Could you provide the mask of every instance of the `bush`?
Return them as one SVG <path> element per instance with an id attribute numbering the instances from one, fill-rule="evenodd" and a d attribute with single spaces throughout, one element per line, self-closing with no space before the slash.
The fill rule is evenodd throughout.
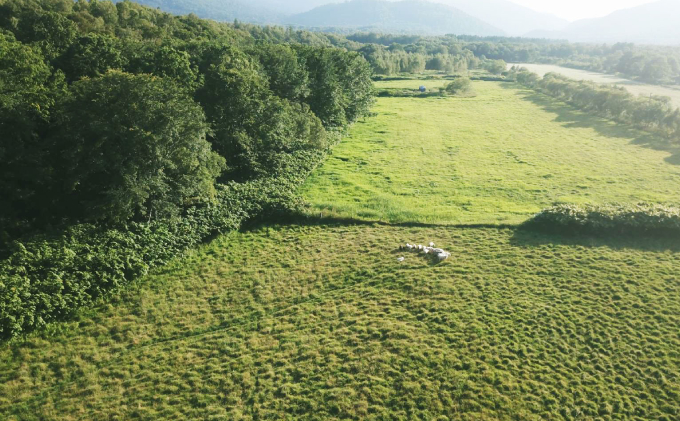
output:
<path id="1" fill-rule="evenodd" d="M 446 94 L 461 96 L 469 96 L 474 95 L 474 92 L 471 79 L 465 77 L 457 78 L 448 84 L 443 88 L 442 92 Z"/>
<path id="2" fill-rule="evenodd" d="M 605 205 L 572 205 L 568 204 L 558 205 L 545 209 L 523 224 L 524 227 L 545 231 L 562 232 L 629 234 L 680 235 L 680 207 L 645 203 L 634 205 L 609 204 Z"/>
<path id="3" fill-rule="evenodd" d="M 167 221 L 132 223 L 121 229 L 107 229 L 89 224 L 76 225 L 58 234 L 44 234 L 25 242 L 14 242 L 10 247 L 10 257 L 0 262 L 0 338 L 9 338 L 67 317 L 80 307 L 91 304 L 98 299 L 144 275 L 153 268 L 163 265 L 176 256 L 216 234 L 236 229 L 245 221 L 255 218 L 276 218 L 300 209 L 301 202 L 294 194 L 295 182 L 279 179 L 268 179 L 247 183 L 218 186 L 217 200 L 189 208 L 182 217 Z"/>

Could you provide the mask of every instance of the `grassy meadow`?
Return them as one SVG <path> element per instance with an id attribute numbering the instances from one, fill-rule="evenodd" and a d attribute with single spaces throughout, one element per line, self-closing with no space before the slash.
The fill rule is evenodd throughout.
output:
<path id="1" fill-rule="evenodd" d="M 680 187 L 680 163 L 673 152 L 652 147 L 658 143 L 648 135 L 589 116 L 508 83 L 474 82 L 477 98 L 379 98 L 372 117 L 358 124 L 302 189 L 316 217 L 285 225 L 265 225 L 225 235 L 139 281 L 107 303 L 79 313 L 75 319 L 0 346 L 0 420 L 342 420 L 679 420 L 680 412 L 680 242 L 671 238 L 603 238 L 541 234 L 510 228 L 552 202 L 675 201 Z M 398 251 L 399 244 L 433 242 L 452 253 L 450 260 L 437 264 L 420 255 Z M 411 88 L 445 81 L 381 81 L 378 87 Z"/>
<path id="2" fill-rule="evenodd" d="M 478 96 L 473 98 L 380 98 L 373 111 L 378 115 L 354 126 L 348 138 L 335 148 L 333 154 L 320 170 L 308 180 L 303 192 L 318 212 L 329 215 L 392 222 L 417 222 L 451 224 L 518 223 L 555 202 L 575 203 L 634 202 L 641 201 L 676 202 L 680 184 L 680 155 L 645 147 L 656 142 L 653 136 L 594 117 L 509 83 L 475 82 L 474 86 Z M 377 88 L 417 88 L 421 83 L 434 89 L 447 82 L 442 80 L 377 82 Z"/>
<path id="3" fill-rule="evenodd" d="M 244 419 L 438 419 L 445 420 L 676 419 L 680 414 L 680 286 L 677 282 L 679 245 L 671 242 L 563 240 L 505 229 L 408 228 L 365 225 L 273 226 L 225 236 L 142 282 L 110 305 L 103 306 L 24 342 L 3 346 L 0 367 L 0 410 L 11 420 L 52 419 L 70 420 L 183 419 L 237 420 Z M 397 243 L 432 241 L 452 252 L 452 259 L 436 266 L 422 256 L 406 254 L 406 262 L 397 263 Z"/>

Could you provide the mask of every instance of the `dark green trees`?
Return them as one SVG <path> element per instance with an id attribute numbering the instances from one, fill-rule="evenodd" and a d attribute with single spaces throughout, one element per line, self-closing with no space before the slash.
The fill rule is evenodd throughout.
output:
<path id="1" fill-rule="evenodd" d="M 69 80 L 74 81 L 86 76 L 93 77 L 101 75 L 105 73 L 110 69 L 122 69 L 127 61 L 121 51 L 118 40 L 112 36 L 93 33 L 80 37 L 74 41 L 57 61 L 57 66 L 65 72 Z"/>
<path id="2" fill-rule="evenodd" d="M 269 81 L 269 86 L 275 95 L 290 101 L 298 102 L 302 102 L 306 100 L 310 93 L 309 82 L 309 76 L 303 62 L 299 59 L 295 50 L 288 45 L 272 44 L 259 44 L 252 52 L 254 56 L 258 58 L 261 65 Z"/>
<path id="3" fill-rule="evenodd" d="M 46 0 L 0 0 L 0 125 L 3 135 L 0 141 L 0 232 L 21 226 L 37 229 L 86 221 L 107 224 L 175 217 L 197 202 L 211 199 L 215 181 L 235 182 L 292 177 L 299 181 L 328 149 L 328 130 L 341 129 L 367 112 L 372 96 L 370 67 L 360 55 L 331 47 L 304 47 L 255 41 L 245 30 L 188 16 L 176 17 L 129 2 Z M 307 35 L 290 31 L 281 34 L 303 40 Z M 308 35 L 315 43 L 331 39 Z"/>
<path id="4" fill-rule="evenodd" d="M 311 93 L 307 100 L 312 110 L 321 120 L 325 127 L 341 127 L 346 124 L 354 122 L 360 116 L 367 112 L 373 102 L 373 90 L 370 78 L 371 73 L 370 66 L 358 53 L 348 53 L 337 49 L 325 48 L 298 47 L 297 52 L 304 62 L 309 75 Z"/>
<path id="5" fill-rule="evenodd" d="M 81 220 L 122 222 L 135 218 L 163 218 L 177 215 L 182 208 L 192 202 L 210 199 L 214 193 L 213 184 L 223 168 L 224 160 L 212 151 L 206 137 L 209 128 L 202 110 L 185 91 L 170 80 L 147 75 L 132 75 L 119 72 L 110 72 L 100 78 L 84 79 L 73 84 L 71 96 L 61 104 L 56 126 L 57 134 L 51 152 L 57 164 L 56 171 L 60 184 L 56 201 L 65 215 L 75 216 Z"/>
<path id="6" fill-rule="evenodd" d="M 257 65 L 246 55 L 234 49 L 222 47 L 220 55 L 211 49 L 206 56 L 210 64 L 205 63 L 204 84 L 196 93 L 196 99 L 204 107 L 209 120 L 213 126 L 213 134 L 209 137 L 214 149 L 227 160 L 228 169 L 226 178 L 240 181 L 285 172 L 286 163 L 293 152 L 309 147 L 320 148 L 325 147 L 325 133 L 318 119 L 304 105 L 293 105 L 285 99 L 277 97 L 269 90 L 267 80 L 257 70 Z"/>
<path id="7" fill-rule="evenodd" d="M 15 40 L 10 36 L 0 34 L 0 198 L 0 226 L 15 227 L 29 223 L 37 217 L 36 209 L 44 205 L 44 198 L 41 194 L 51 176 L 52 169 L 44 136 L 48 130 L 49 121 L 56 97 L 63 95 L 65 90 L 62 74 L 53 75 L 50 67 L 44 61 L 40 52 Z"/>
<path id="8" fill-rule="evenodd" d="M 300 209 L 295 189 L 324 158 L 335 132 L 367 111 L 372 96 L 369 66 L 359 55 L 330 47 L 311 47 L 302 55 L 296 47 L 257 42 L 245 29 L 189 16 L 177 17 L 127 1 L 113 3 L 101 0 L 0 0 L 0 257 L 0 337 L 8 337 L 61 318 L 219 232 L 237 228 L 248 218 L 273 218 Z M 330 38 L 311 33 L 271 30 L 314 44 Z"/>

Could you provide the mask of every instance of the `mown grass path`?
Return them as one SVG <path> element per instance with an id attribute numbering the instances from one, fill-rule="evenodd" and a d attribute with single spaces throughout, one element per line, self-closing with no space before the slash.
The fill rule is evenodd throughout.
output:
<path id="1" fill-rule="evenodd" d="M 492 82 L 475 82 L 476 98 L 379 98 L 374 110 L 378 115 L 356 125 L 321 169 L 310 178 L 304 189 L 305 196 L 314 204 L 316 211 L 335 216 L 394 222 L 465 223 L 517 223 L 555 202 L 591 203 L 648 201 L 657 202 L 677 202 L 680 189 L 680 166 L 671 153 L 646 147 L 661 142 L 649 135 L 591 116 L 512 84 Z M 417 88 L 421 83 L 435 89 L 443 81 L 394 81 L 377 83 L 382 88 Z"/>

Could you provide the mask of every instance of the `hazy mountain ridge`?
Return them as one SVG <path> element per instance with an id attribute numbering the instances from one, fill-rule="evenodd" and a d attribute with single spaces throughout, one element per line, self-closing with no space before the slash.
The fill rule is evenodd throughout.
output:
<path id="1" fill-rule="evenodd" d="M 420 0 L 420 7 L 413 6 L 414 0 L 406 0 L 410 7 L 405 7 L 403 0 L 357 0 L 346 2 L 338 0 L 133 0 L 141 4 L 179 15 L 193 13 L 200 17 L 221 21 L 237 20 L 258 24 L 288 24 L 313 28 L 339 28 L 425 35 L 434 35 L 448 33 L 487 36 L 502 36 L 507 35 L 566 40 L 574 42 L 590 42 L 605 43 L 632 42 L 642 44 L 659 44 L 680 45 L 680 0 L 663 0 L 636 7 L 617 11 L 603 18 L 581 20 L 571 23 L 552 15 L 538 12 L 506 0 L 428 0 L 429 4 Z"/>
<path id="2" fill-rule="evenodd" d="M 520 5 L 507 0 L 430 0 L 432 1 L 448 5 L 456 8 L 504 31 L 510 35 L 523 35 L 529 32 L 537 30 L 559 30 L 563 29 L 569 25 L 568 21 L 551 14 L 538 12 L 534 10 Z"/>
<path id="3" fill-rule="evenodd" d="M 341 2 L 345 0 L 248 0 L 249 4 L 274 11 L 274 12 L 289 16 L 295 14 L 303 13 L 311 10 L 315 8 L 329 4 Z"/>
<path id="4" fill-rule="evenodd" d="M 283 21 L 287 24 L 309 27 L 322 27 L 368 29 L 390 32 L 402 33 L 407 32 L 423 34 L 460 34 L 485 36 L 504 35 L 503 31 L 458 9 L 441 4 L 414 0 L 408 0 L 396 2 L 390 2 L 375 0 L 354 0 L 344 3 L 330 4 L 316 8 L 310 11 L 289 17 Z"/>
<path id="5" fill-rule="evenodd" d="M 532 31 L 526 36 L 548 38 L 562 38 L 574 42 L 601 42 L 605 43 L 630 42 L 645 44 L 680 44 L 680 0 L 661 0 L 656 2 L 614 12 L 607 16 L 600 18 L 579 20 L 560 31 Z"/>
<path id="6" fill-rule="evenodd" d="M 279 22 L 285 15 L 277 12 L 263 4 L 258 5 L 249 0 L 134 0 L 134 2 L 150 7 L 157 8 L 163 11 L 177 15 L 186 15 L 192 13 L 202 18 L 220 21 L 232 21 L 236 19 L 241 21 L 262 24 Z M 113 0 L 119 2 L 123 0 Z"/>

